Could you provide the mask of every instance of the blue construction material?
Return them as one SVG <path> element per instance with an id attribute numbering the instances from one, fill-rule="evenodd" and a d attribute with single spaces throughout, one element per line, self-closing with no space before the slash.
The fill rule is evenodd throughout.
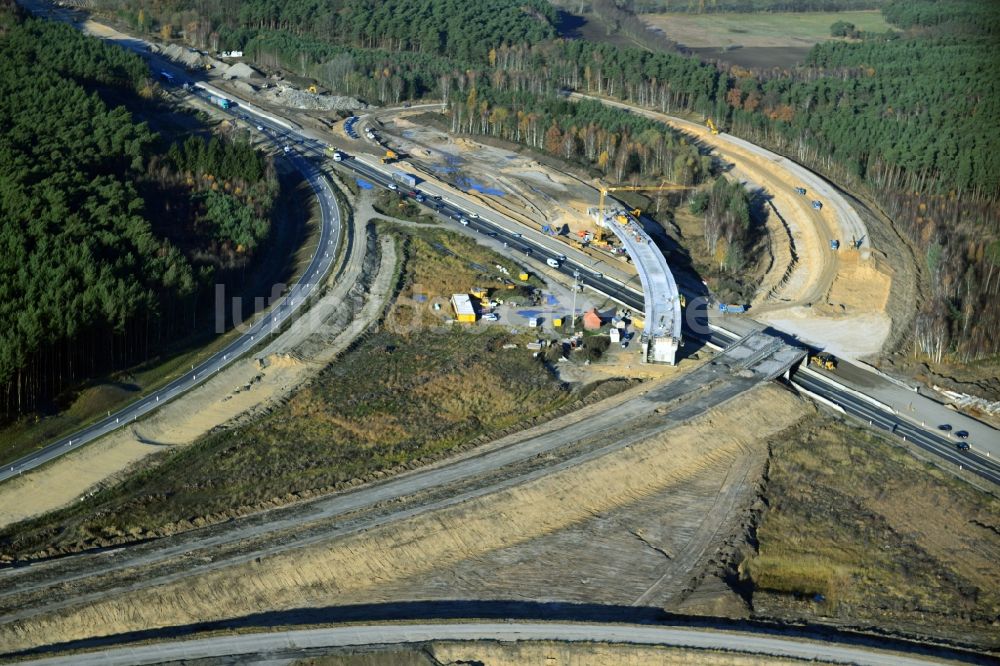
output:
<path id="1" fill-rule="evenodd" d="M 458 179 L 456 184 L 461 188 L 467 191 L 473 191 L 492 196 L 504 196 L 505 192 L 502 190 L 485 186 L 472 179 L 466 178 L 462 178 Z"/>

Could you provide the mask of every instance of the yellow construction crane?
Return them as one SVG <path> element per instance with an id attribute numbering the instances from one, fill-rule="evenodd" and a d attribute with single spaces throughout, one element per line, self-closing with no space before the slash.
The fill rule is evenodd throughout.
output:
<path id="1" fill-rule="evenodd" d="M 594 239 L 599 242 L 603 240 L 603 224 L 605 219 L 604 214 L 606 197 L 609 192 L 624 191 L 660 191 L 681 190 L 690 189 L 690 186 L 686 186 L 674 184 L 662 184 L 658 186 L 625 186 L 601 188 L 598 210 L 598 219 L 602 222 L 598 226 L 597 232 Z M 638 209 L 634 209 L 631 213 L 634 217 L 638 217 L 642 212 Z M 627 217 L 618 221 L 623 223 L 627 222 Z M 625 217 L 619 215 L 616 219 Z"/>
<path id="2" fill-rule="evenodd" d="M 709 117 L 706 122 L 706 123 L 710 130 L 713 135 L 719 134 L 719 130 L 711 118 Z"/>

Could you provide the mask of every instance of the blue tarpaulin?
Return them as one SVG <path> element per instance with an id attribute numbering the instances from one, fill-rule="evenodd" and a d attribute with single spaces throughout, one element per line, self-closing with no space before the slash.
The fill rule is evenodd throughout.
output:
<path id="1" fill-rule="evenodd" d="M 457 182 L 458 186 L 467 190 L 473 190 L 483 194 L 494 196 L 504 196 L 505 192 L 502 190 L 485 186 L 472 179 L 464 178 L 460 178 Z"/>

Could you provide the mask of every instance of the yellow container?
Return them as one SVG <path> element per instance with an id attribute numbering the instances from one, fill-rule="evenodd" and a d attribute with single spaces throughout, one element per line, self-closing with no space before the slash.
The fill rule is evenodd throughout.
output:
<path id="1" fill-rule="evenodd" d="M 529 277 L 528 273 L 523 272 L 519 274 L 519 280 L 524 281 L 528 281 Z"/>
<path id="2" fill-rule="evenodd" d="M 554 318 L 553 321 L 553 325 L 556 327 L 561 327 L 563 324 L 563 319 L 561 318 Z"/>

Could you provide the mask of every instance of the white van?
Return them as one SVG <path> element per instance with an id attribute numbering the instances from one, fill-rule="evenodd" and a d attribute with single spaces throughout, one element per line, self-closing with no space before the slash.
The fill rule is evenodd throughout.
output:
<path id="1" fill-rule="evenodd" d="M 550 267 L 557 268 L 560 266 L 559 260 L 558 260 L 554 258 L 549 258 L 545 261 Z"/>

